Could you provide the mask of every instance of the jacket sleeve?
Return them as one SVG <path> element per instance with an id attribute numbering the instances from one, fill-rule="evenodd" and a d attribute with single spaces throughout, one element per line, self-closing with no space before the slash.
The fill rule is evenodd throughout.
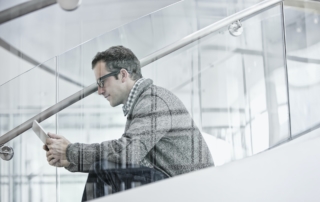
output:
<path id="1" fill-rule="evenodd" d="M 156 144 L 171 128 L 171 113 L 166 103 L 159 97 L 155 94 L 144 95 L 135 105 L 131 115 L 127 116 L 130 123 L 125 132 L 120 139 L 102 142 L 101 144 L 87 144 L 77 143 L 69 145 L 67 149 L 67 159 L 71 164 L 66 169 L 72 172 L 88 172 L 92 164 L 97 161 L 104 160 L 122 164 L 122 163 L 139 164 L 148 153 Z"/>

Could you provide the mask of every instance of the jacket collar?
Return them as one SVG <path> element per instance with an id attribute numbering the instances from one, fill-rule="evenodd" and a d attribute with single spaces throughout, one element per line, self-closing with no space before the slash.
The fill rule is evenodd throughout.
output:
<path id="1" fill-rule="evenodd" d="M 146 91 L 153 83 L 154 82 L 150 79 L 146 79 L 137 87 L 136 92 L 134 98 L 132 99 L 132 103 L 131 107 L 128 112 L 127 114 L 129 118 L 130 114 L 131 115 L 133 110 L 136 103 L 139 99 L 142 93 Z"/>
<path id="2" fill-rule="evenodd" d="M 132 106 L 134 100 L 137 94 L 137 91 L 139 87 L 139 85 L 143 83 L 145 79 L 146 78 L 140 78 L 140 79 L 136 81 L 131 90 L 129 94 L 128 99 L 125 105 L 124 104 L 122 108 L 123 110 L 124 116 L 126 116 L 130 110 Z"/>

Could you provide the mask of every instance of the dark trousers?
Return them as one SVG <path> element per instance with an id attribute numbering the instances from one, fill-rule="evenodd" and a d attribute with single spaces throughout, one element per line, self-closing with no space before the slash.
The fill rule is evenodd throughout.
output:
<path id="1" fill-rule="evenodd" d="M 90 170 L 83 194 L 82 201 L 85 201 L 105 196 L 109 194 L 115 193 L 146 184 L 157 181 L 167 178 L 167 176 L 161 172 L 157 170 L 150 168 L 137 165 L 127 164 L 117 164 L 112 162 L 106 161 L 100 161 L 93 164 Z"/>

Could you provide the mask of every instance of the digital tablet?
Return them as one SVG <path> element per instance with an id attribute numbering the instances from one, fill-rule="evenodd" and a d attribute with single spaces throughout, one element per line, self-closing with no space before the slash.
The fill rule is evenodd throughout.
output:
<path id="1" fill-rule="evenodd" d="M 42 127 L 35 119 L 33 122 L 32 130 L 33 128 L 33 130 L 41 140 L 45 145 L 46 143 L 46 139 L 49 138 L 50 138 L 47 133 Z"/>

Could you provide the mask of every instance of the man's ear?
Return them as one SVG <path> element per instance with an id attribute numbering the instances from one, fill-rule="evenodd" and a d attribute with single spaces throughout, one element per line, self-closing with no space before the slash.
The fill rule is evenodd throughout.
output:
<path id="1" fill-rule="evenodd" d="M 120 73 L 121 75 L 121 81 L 124 82 L 128 79 L 129 75 L 127 71 L 125 69 L 121 69 Z"/>

